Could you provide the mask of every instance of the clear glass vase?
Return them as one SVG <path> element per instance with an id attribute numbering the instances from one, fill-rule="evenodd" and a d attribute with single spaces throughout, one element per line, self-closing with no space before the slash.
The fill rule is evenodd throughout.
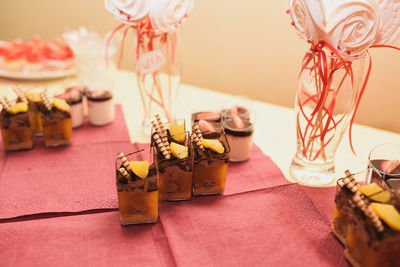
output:
<path id="1" fill-rule="evenodd" d="M 144 29 L 138 29 L 136 32 L 136 71 L 137 79 L 141 100 L 144 109 L 143 126 L 144 133 L 150 134 L 151 125 L 150 120 L 158 113 L 164 121 L 171 121 L 175 119 L 175 114 L 174 105 L 176 105 L 181 77 L 181 65 L 178 54 L 178 37 L 176 32 L 162 33 L 157 33 L 151 30 L 147 31 Z"/>
<path id="2" fill-rule="evenodd" d="M 335 177 L 335 169 L 334 158 L 337 149 L 356 109 L 358 100 L 360 96 L 360 90 L 365 80 L 366 66 L 366 56 L 362 55 L 354 58 L 338 58 L 330 53 L 309 51 L 303 58 L 302 66 L 299 76 L 295 104 L 297 139 L 297 149 L 289 170 L 290 176 L 302 184 L 316 186 L 327 184 L 331 183 Z"/>

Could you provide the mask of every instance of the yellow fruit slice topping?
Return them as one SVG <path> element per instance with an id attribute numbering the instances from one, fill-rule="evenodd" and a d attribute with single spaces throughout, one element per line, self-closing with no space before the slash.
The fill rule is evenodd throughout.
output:
<path id="1" fill-rule="evenodd" d="M 54 98 L 53 101 L 53 105 L 58 109 L 64 111 L 69 112 L 71 111 L 71 107 L 66 101 L 62 99 Z"/>
<path id="2" fill-rule="evenodd" d="M 360 192 L 364 194 L 364 195 L 368 197 L 372 200 L 383 203 L 387 202 L 390 200 L 391 196 L 390 192 L 385 190 L 375 183 L 371 183 L 371 184 L 364 185 L 360 187 L 359 188 Z"/>
<path id="3" fill-rule="evenodd" d="M 400 214 L 393 205 L 388 204 L 376 203 L 372 203 L 370 204 L 372 208 L 378 216 L 380 218 L 390 227 L 394 230 L 399 231 L 400 231 Z"/>
<path id="4" fill-rule="evenodd" d="M 185 141 L 186 134 L 185 131 L 185 126 L 183 125 L 171 125 L 170 127 L 169 125 L 169 130 L 170 134 L 174 140 L 181 143 Z"/>
<path id="5" fill-rule="evenodd" d="M 27 92 L 26 95 L 29 101 L 34 102 L 40 102 L 41 100 L 40 94 L 39 93 L 31 92 Z"/>
<path id="6" fill-rule="evenodd" d="M 215 139 L 203 139 L 202 141 L 202 145 L 207 148 L 208 148 L 217 153 L 221 154 L 225 152 L 225 148 L 224 147 L 220 141 Z"/>
<path id="7" fill-rule="evenodd" d="M 137 176 L 142 179 L 145 179 L 148 175 L 149 169 L 149 165 L 148 161 L 130 161 L 130 168 L 136 176 Z"/>
<path id="8" fill-rule="evenodd" d="M 383 191 L 383 188 L 382 188 L 378 185 L 375 183 L 370 183 L 372 184 L 367 184 L 360 187 L 359 186 L 359 191 L 363 194 L 367 196 L 373 195 L 379 192 Z"/>
<path id="9" fill-rule="evenodd" d="M 182 159 L 188 157 L 188 147 L 178 144 L 174 142 L 171 142 L 170 146 L 172 155 L 178 159 Z"/>
<path id="10" fill-rule="evenodd" d="M 19 102 L 15 104 L 8 110 L 9 113 L 14 114 L 20 113 L 23 112 L 27 112 L 28 110 L 28 104 L 25 102 Z"/>
<path id="11" fill-rule="evenodd" d="M 390 201 L 391 197 L 391 196 L 390 192 L 385 190 L 386 191 L 383 191 L 374 195 L 370 196 L 370 199 L 381 203 L 385 203 L 389 201 Z"/>

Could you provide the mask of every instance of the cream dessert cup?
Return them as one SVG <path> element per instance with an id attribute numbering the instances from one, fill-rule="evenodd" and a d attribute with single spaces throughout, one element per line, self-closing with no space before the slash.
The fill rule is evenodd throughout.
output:
<path id="1" fill-rule="evenodd" d="M 64 94 L 58 95 L 57 98 L 60 98 L 65 100 L 70 104 L 71 108 L 71 112 L 72 128 L 76 128 L 82 126 L 84 122 L 83 97 L 83 92 L 81 87 L 79 86 L 73 86 L 75 87 L 70 87 L 66 89 Z"/>
<path id="2" fill-rule="evenodd" d="M 115 115 L 114 99 L 111 91 L 103 90 L 98 90 L 94 91 L 90 91 L 86 93 L 87 98 L 88 108 L 88 119 L 91 124 L 99 126 L 108 124 L 114 121 Z"/>

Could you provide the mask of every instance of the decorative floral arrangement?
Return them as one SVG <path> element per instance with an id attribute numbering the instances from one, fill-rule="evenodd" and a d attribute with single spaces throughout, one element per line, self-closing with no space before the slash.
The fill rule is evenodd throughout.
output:
<path id="1" fill-rule="evenodd" d="M 354 110 L 350 120 L 349 135 L 351 150 L 355 152 L 351 140 L 351 127 L 358 107 L 366 86 L 371 70 L 371 58 L 367 49 L 375 47 L 389 47 L 399 49 L 391 45 L 400 37 L 400 0 L 290 0 L 290 15 L 294 26 L 299 36 L 307 41 L 310 45 L 310 53 L 306 53 L 302 63 L 302 71 L 309 70 L 315 78 L 316 94 L 310 95 L 304 100 L 297 99 L 300 111 L 297 115 L 297 120 L 303 119 L 307 121 L 305 128 L 297 130 L 302 143 L 304 156 L 311 161 L 316 159 L 320 154 L 324 154 L 324 149 L 334 137 L 332 133 L 345 118 L 335 119 L 333 113 L 336 98 L 342 84 L 341 82 L 335 89 L 332 83 L 333 76 L 339 69 L 346 70 L 342 81 L 347 77 L 354 83 L 353 61 L 358 58 L 368 56 L 369 62 L 368 69 L 355 100 L 352 104 L 351 110 Z M 312 155 L 306 153 L 317 139 L 321 145 L 320 150 Z M 311 101 L 315 103 L 315 109 L 309 114 L 303 111 L 304 104 Z"/>
<path id="2" fill-rule="evenodd" d="M 135 43 L 137 73 L 138 79 L 144 81 L 148 75 L 152 76 L 152 83 L 151 88 L 143 88 L 143 83 L 138 83 L 145 111 L 147 110 L 146 103 L 150 105 L 152 101 L 162 108 L 167 119 L 171 120 L 170 112 L 167 108 L 166 98 L 161 87 L 158 70 L 162 64 L 167 63 L 167 68 L 170 69 L 175 59 L 175 50 L 177 42 L 176 30 L 180 27 L 187 18 L 190 11 L 192 10 L 194 1 L 189 0 L 105 0 L 105 7 L 121 24 L 115 28 L 110 36 L 109 43 L 117 31 L 123 31 L 120 56 L 118 65 L 119 67 L 123 56 L 123 50 L 124 40 L 130 28 L 136 33 Z M 165 46 L 167 51 L 165 57 L 160 51 L 155 48 L 155 41 L 160 41 L 161 46 Z M 144 98 L 150 98 L 150 103 L 146 102 Z M 171 88 L 167 89 L 170 95 Z"/>

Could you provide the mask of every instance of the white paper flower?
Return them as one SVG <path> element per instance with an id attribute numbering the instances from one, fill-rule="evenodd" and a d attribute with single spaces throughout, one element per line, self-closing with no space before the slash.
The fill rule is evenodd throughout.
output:
<path id="1" fill-rule="evenodd" d="M 145 19 L 148 15 L 154 3 L 154 0 L 104 0 L 105 4 L 105 8 L 112 14 L 113 14 L 116 19 L 124 23 L 132 25 L 136 25 Z"/>
<path id="2" fill-rule="evenodd" d="M 383 44 L 390 45 L 394 43 L 400 36 L 400 0 L 377 0 L 379 5 L 379 9 L 381 21 L 377 35 L 375 44 Z"/>
<path id="3" fill-rule="evenodd" d="M 324 11 L 322 3 L 318 0 L 290 0 L 290 11 L 291 17 L 297 32 L 301 38 L 312 41 L 315 44 L 321 40 L 325 40 L 325 35 L 324 30 L 325 20 Z"/>
<path id="4" fill-rule="evenodd" d="M 163 32 L 170 32 L 175 30 L 182 24 L 193 7 L 193 0 L 155 0 L 155 3 L 153 7 L 150 12 L 150 19 L 153 29 Z"/>
<path id="5" fill-rule="evenodd" d="M 328 5 L 326 7 L 326 30 L 325 28 L 328 43 L 341 52 L 349 54 L 353 56 L 363 53 L 375 42 L 375 38 L 379 27 L 380 20 L 378 6 L 375 0 L 330 0 Z"/>
<path id="6" fill-rule="evenodd" d="M 374 44 L 377 37 L 380 24 L 380 17 L 381 15 L 377 1 L 387 1 L 385 0 L 290 0 L 290 7 L 291 14 L 296 30 L 301 36 L 307 40 L 311 40 L 315 45 L 318 41 L 323 40 L 339 51 L 343 55 L 349 55 L 353 56 L 361 54 Z M 383 39 L 387 39 L 383 35 Z"/>

